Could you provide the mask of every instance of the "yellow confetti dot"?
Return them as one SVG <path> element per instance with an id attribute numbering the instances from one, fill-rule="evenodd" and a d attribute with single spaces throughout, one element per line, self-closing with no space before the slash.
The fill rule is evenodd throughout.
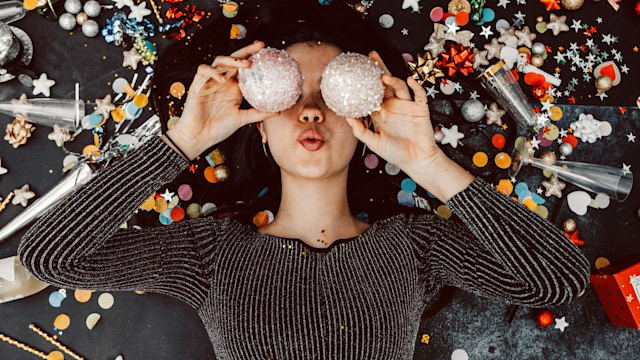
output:
<path id="1" fill-rule="evenodd" d="M 501 179 L 498 184 L 498 185 L 502 187 L 508 191 L 507 195 L 510 195 L 513 191 L 513 185 L 509 179 Z"/>
<path id="2" fill-rule="evenodd" d="M 38 0 L 24 0 L 23 3 L 24 8 L 27 10 L 32 10 L 36 8 L 38 4 Z"/>
<path id="3" fill-rule="evenodd" d="M 501 152 L 497 154 L 494 160 L 494 161 L 497 167 L 501 168 L 502 169 L 508 169 L 511 164 L 511 160 L 510 156 L 506 153 L 505 152 Z"/>
<path id="4" fill-rule="evenodd" d="M 61 352 L 56 350 L 57 351 L 53 351 L 46 356 L 46 359 L 49 360 L 64 360 L 64 356 Z"/>
<path id="5" fill-rule="evenodd" d="M 537 214 L 546 219 L 547 218 L 548 218 L 549 211 L 548 210 L 545 206 L 541 205 L 539 205 L 532 211 Z"/>
<path id="6" fill-rule="evenodd" d="M 68 328 L 70 324 L 70 319 L 68 315 L 64 314 L 59 314 L 55 319 L 53 324 L 56 329 L 60 330 L 64 330 Z"/>
<path id="7" fill-rule="evenodd" d="M 84 147 L 82 152 L 83 154 L 84 155 L 99 156 L 100 152 L 98 147 L 92 144 L 91 144 Z"/>
<path id="8" fill-rule="evenodd" d="M 139 108 L 144 108 L 148 103 L 148 97 L 144 94 L 138 94 L 133 97 L 133 101 L 135 105 Z"/>
<path id="9" fill-rule="evenodd" d="M 561 119 L 563 114 L 562 110 L 561 108 L 557 106 L 554 106 L 550 108 L 550 111 L 551 113 L 549 117 L 551 121 L 557 121 Z"/>
<path id="10" fill-rule="evenodd" d="M 180 119 L 180 117 L 176 116 L 174 116 L 170 118 L 167 123 L 167 128 L 170 129 L 174 127 L 178 122 Z"/>
<path id="11" fill-rule="evenodd" d="M 537 206 L 537 204 L 531 197 L 527 197 L 523 202 L 523 206 L 524 205 L 528 208 L 533 211 Z"/>
<path id="12" fill-rule="evenodd" d="M 184 95 L 186 90 L 184 84 L 180 82 L 175 82 L 171 84 L 170 89 L 170 94 L 175 97 L 179 99 Z"/>
<path id="13" fill-rule="evenodd" d="M 142 209 L 146 211 L 150 211 L 154 209 L 155 205 L 156 205 L 155 196 L 152 195 L 152 196 L 147 199 L 141 206 Z"/>
<path id="14" fill-rule="evenodd" d="M 595 266 L 596 270 L 600 270 L 610 265 L 610 261 L 607 258 L 603 257 L 598 257 L 595 262 Z"/>
<path id="15" fill-rule="evenodd" d="M 439 216 L 445 219 L 449 219 L 451 217 L 452 213 L 450 209 L 445 205 L 443 205 L 445 204 L 441 205 L 437 208 L 436 213 Z"/>
<path id="16" fill-rule="evenodd" d="M 163 198 L 161 197 L 159 197 L 155 199 L 155 203 L 154 210 L 155 211 L 158 213 L 162 213 L 168 209 L 168 205 L 167 201 Z"/>
<path id="17" fill-rule="evenodd" d="M 77 289 L 79 290 L 75 290 L 74 295 L 75 299 L 79 302 L 81 303 L 85 303 L 89 301 L 93 292 L 92 290 L 83 290 Z"/>
<path id="18" fill-rule="evenodd" d="M 259 228 L 260 227 L 267 225 L 269 220 L 269 217 L 267 213 L 263 211 L 258 211 L 254 216 L 252 220 L 254 225 Z"/>
<path id="19" fill-rule="evenodd" d="M 473 164 L 477 167 L 481 168 L 487 165 L 488 161 L 488 157 L 486 153 L 479 151 L 474 154 L 472 158 Z"/>

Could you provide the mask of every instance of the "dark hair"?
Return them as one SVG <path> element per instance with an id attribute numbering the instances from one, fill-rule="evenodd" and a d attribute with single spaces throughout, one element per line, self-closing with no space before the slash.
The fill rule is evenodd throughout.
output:
<path id="1" fill-rule="evenodd" d="M 235 18 L 229 19 L 216 15 L 184 43 L 176 42 L 163 50 L 155 67 L 152 94 L 152 104 L 162 121 L 164 131 L 169 117 L 179 115 L 186 96 L 179 100 L 168 95 L 171 83 L 180 82 L 188 88 L 199 65 L 203 63 L 211 63 L 216 55 L 226 55 L 257 40 L 262 40 L 268 46 L 282 49 L 297 43 L 321 43 L 334 45 L 341 50 L 366 54 L 373 49 L 381 55 L 391 72 L 400 77 L 406 76 L 407 69 L 399 51 L 388 45 L 380 34 L 361 15 L 341 1 L 335 1 L 329 5 L 320 5 L 316 0 L 272 0 L 256 4 L 248 1 L 243 4 Z M 203 184 L 196 184 L 200 200 L 230 205 L 243 204 L 244 210 L 235 217 L 241 221 L 250 223 L 250 219 L 256 211 L 263 209 L 277 210 L 279 198 L 280 176 L 279 169 L 271 157 L 266 157 L 262 148 L 259 133 L 253 124 L 240 129 L 230 137 L 216 146 L 225 155 L 225 164 L 231 169 L 229 180 L 209 187 L 201 175 L 198 180 Z M 364 186 L 363 179 L 354 180 L 352 175 L 366 172 L 360 155 L 364 147 L 360 143 L 349 169 L 348 193 L 351 210 L 356 213 L 366 205 L 370 196 L 367 192 L 372 186 Z M 239 40 L 229 39 L 229 32 L 232 24 L 242 24 L 248 29 L 246 38 Z M 269 188 L 268 195 L 258 202 L 252 202 L 265 187 Z M 225 211 L 237 212 L 239 207 L 235 206 Z M 248 104 L 244 101 L 242 107 L 249 108 Z M 192 176 L 188 181 L 193 184 L 194 180 Z"/>

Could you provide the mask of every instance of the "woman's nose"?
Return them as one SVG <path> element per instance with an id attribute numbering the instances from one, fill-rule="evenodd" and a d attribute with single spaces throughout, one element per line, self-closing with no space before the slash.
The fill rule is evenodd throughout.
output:
<path id="1" fill-rule="evenodd" d="M 316 122 L 320 123 L 324 121 L 324 115 L 322 111 L 316 102 L 311 100 L 305 103 L 303 108 L 299 116 L 299 121 L 304 122 Z"/>

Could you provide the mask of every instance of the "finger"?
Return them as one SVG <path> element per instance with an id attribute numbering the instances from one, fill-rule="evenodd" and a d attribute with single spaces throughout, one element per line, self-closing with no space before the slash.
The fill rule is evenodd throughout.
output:
<path id="1" fill-rule="evenodd" d="M 242 58 L 246 58 L 262 49 L 265 45 L 264 42 L 256 40 L 255 42 L 249 45 L 237 50 L 231 54 L 231 57 Z"/>
<path id="2" fill-rule="evenodd" d="M 212 62 L 212 67 L 216 68 L 217 67 L 234 67 L 238 68 L 243 67 L 251 67 L 251 62 L 247 59 L 229 56 L 217 56 L 213 63 Z"/>
<path id="3" fill-rule="evenodd" d="M 388 75 L 383 75 L 382 79 L 384 84 L 391 88 L 396 97 L 402 100 L 411 100 L 411 96 L 408 88 L 406 83 L 402 80 L 396 77 Z"/>
<path id="4" fill-rule="evenodd" d="M 240 110 L 243 116 L 243 119 L 244 125 L 251 123 L 254 123 L 262 121 L 266 119 L 280 115 L 280 112 L 270 113 L 265 112 L 252 108 L 253 109 Z"/>
<path id="5" fill-rule="evenodd" d="M 418 83 L 413 77 L 409 76 L 407 80 L 407 83 L 413 92 L 414 94 L 414 98 L 416 102 L 422 104 L 426 104 L 428 103 L 427 94 L 423 86 Z"/>
<path id="6" fill-rule="evenodd" d="M 377 51 L 374 50 L 369 53 L 369 55 L 373 61 L 374 60 L 379 65 L 385 74 L 390 75 L 391 75 L 391 73 L 388 69 L 381 57 L 377 52 Z"/>
<path id="7" fill-rule="evenodd" d="M 354 118 L 345 118 L 349 125 L 351 126 L 354 136 L 368 146 L 371 150 L 375 152 L 377 148 L 376 135 L 375 133 L 365 127 L 363 123 L 359 120 Z"/>

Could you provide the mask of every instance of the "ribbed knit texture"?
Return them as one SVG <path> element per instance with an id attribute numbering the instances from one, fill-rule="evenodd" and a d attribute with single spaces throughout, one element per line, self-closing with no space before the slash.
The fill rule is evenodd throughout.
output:
<path id="1" fill-rule="evenodd" d="M 65 199 L 39 219 L 24 236 L 18 250 L 21 261 L 39 279 L 60 287 L 102 290 L 145 290 L 169 295 L 181 299 L 197 310 L 207 330 L 219 359 L 412 359 L 421 314 L 426 304 L 443 285 L 453 285 L 480 295 L 529 306 L 553 306 L 569 303 L 587 284 L 589 264 L 577 247 L 556 227 L 479 179 L 451 199 L 447 204 L 462 221 L 446 220 L 434 215 L 398 215 L 375 223 L 359 237 L 337 241 L 327 249 L 311 248 L 299 240 L 282 238 L 259 233 L 249 226 L 227 219 L 204 218 L 187 220 L 164 227 L 136 230 L 118 228 L 149 196 L 174 179 L 189 164 L 158 138 L 154 138 L 102 170 L 93 180 Z"/>

